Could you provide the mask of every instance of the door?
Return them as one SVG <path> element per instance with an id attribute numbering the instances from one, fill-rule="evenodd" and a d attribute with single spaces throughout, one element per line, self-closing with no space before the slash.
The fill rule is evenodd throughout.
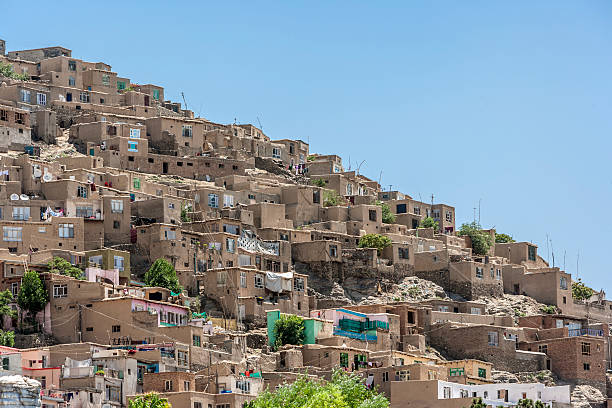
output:
<path id="1" fill-rule="evenodd" d="M 71 102 L 72 100 L 72 93 L 67 93 L 66 96 L 66 100 L 67 102 Z"/>
<path id="2" fill-rule="evenodd" d="M 514 293 L 515 295 L 519 295 L 520 293 L 519 288 L 520 290 L 519 285 L 520 284 L 514 284 Z"/>
<path id="3" fill-rule="evenodd" d="M 145 95 L 144 98 L 144 104 L 145 106 L 149 106 L 149 95 Z"/>
<path id="4" fill-rule="evenodd" d="M 167 162 L 163 162 L 163 168 L 162 172 L 165 174 L 169 173 L 168 172 L 168 164 Z"/>

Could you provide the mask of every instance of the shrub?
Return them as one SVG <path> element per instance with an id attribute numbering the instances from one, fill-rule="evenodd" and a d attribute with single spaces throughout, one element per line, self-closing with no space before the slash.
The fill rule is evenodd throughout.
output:
<path id="1" fill-rule="evenodd" d="M 274 346 L 277 349 L 285 344 L 298 345 L 303 344 L 305 333 L 304 335 L 305 328 L 304 321 L 301 317 L 294 315 L 281 315 L 280 319 L 275 322 L 274 329 L 276 339 Z"/>
<path id="2" fill-rule="evenodd" d="M 427 217 L 421 220 L 420 226 L 419 224 L 419 228 L 433 228 L 436 233 L 439 229 L 439 223 L 436 221 L 431 217 Z"/>
<path id="3" fill-rule="evenodd" d="M 307 161 L 310 162 L 315 161 L 316 157 L 315 155 L 308 155 L 307 157 Z"/>
<path id="4" fill-rule="evenodd" d="M 554 314 L 558 311 L 557 310 L 556 306 L 552 305 L 548 305 L 546 306 L 542 306 L 540 309 L 540 311 L 546 314 Z"/>
<path id="5" fill-rule="evenodd" d="M 323 195 L 323 204 L 325 207 L 336 206 L 344 203 L 345 202 L 344 198 L 339 195 L 335 190 L 324 190 Z"/>
<path id="6" fill-rule="evenodd" d="M 140 395 L 129 401 L 128 408 L 172 408 L 171 404 L 165 398 L 161 398 L 157 393 L 152 392 L 142 395 Z"/>
<path id="7" fill-rule="evenodd" d="M 15 72 L 12 66 L 8 63 L 6 63 L 0 62 L 0 76 L 2 76 L 13 79 L 25 81 L 30 79 L 28 75 L 26 74 L 19 74 Z"/>
<path id="8" fill-rule="evenodd" d="M 390 224 L 395 223 L 396 219 L 396 215 L 392 213 L 390 208 L 388 204 L 381 201 L 377 201 L 376 204 L 381 207 L 382 211 L 382 222 L 385 223 Z"/>
<path id="9" fill-rule="evenodd" d="M 578 280 L 572 283 L 572 297 L 577 300 L 586 300 L 590 298 L 595 292 L 593 289 L 585 285 L 579 277 Z"/>
<path id="10" fill-rule="evenodd" d="M 359 239 L 359 248 L 373 248 L 377 249 L 378 256 L 382 254 L 383 249 L 392 245 L 391 239 L 386 236 L 378 234 L 366 234 Z"/>
<path id="11" fill-rule="evenodd" d="M 317 178 L 319 179 L 315 179 L 311 180 L 311 184 L 316 186 L 319 187 L 325 187 L 326 183 L 324 182 L 326 181 L 321 178 Z"/>
<path id="12" fill-rule="evenodd" d="M 69 262 L 63 258 L 59 257 L 53 257 L 53 259 L 48 262 L 47 266 L 50 273 L 60 274 L 72 277 L 76 279 L 84 279 L 84 272 L 79 268 L 73 265 Z"/>
<path id="13" fill-rule="evenodd" d="M 495 236 L 495 243 L 511 243 L 516 241 L 510 235 L 502 233 L 496 233 Z"/>
<path id="14" fill-rule="evenodd" d="M 14 331 L 6 330 L 8 331 L 0 330 L 0 345 L 8 347 L 13 347 L 15 343 L 15 335 Z"/>
<path id="15" fill-rule="evenodd" d="M 462 225 L 457 235 L 464 236 L 469 236 L 472 242 L 472 248 L 474 253 L 478 255 L 486 255 L 493 243 L 490 235 L 483 231 L 480 225 L 475 222 L 470 223 Z"/>
<path id="16" fill-rule="evenodd" d="M 191 208 L 187 205 L 184 203 L 182 203 L 181 206 L 181 212 L 180 219 L 181 217 L 181 222 L 185 223 L 189 223 L 192 222 L 191 218 L 189 217 L 188 212 Z"/>
<path id="17" fill-rule="evenodd" d="M 167 288 L 173 292 L 180 292 L 182 288 L 177 277 L 174 267 L 164 258 L 158 258 L 145 274 L 145 283 L 149 286 L 154 286 Z"/>

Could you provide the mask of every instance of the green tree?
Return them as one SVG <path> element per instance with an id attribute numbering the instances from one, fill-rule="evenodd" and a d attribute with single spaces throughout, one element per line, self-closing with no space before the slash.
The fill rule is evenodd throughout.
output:
<path id="1" fill-rule="evenodd" d="M 183 289 L 180 284 L 174 268 L 165 258 L 158 258 L 145 274 L 145 283 L 149 286 L 163 287 L 175 292 L 179 292 Z"/>
<path id="2" fill-rule="evenodd" d="M 383 249 L 392 245 L 391 239 L 386 236 L 378 234 L 366 234 L 359 239 L 359 248 L 376 248 L 378 255 L 382 254 Z"/>
<path id="3" fill-rule="evenodd" d="M 32 270 L 27 270 L 22 279 L 22 283 L 18 294 L 17 301 L 19 307 L 30 315 L 32 320 L 33 320 L 36 314 L 44 309 L 48 301 L 48 294 L 37 272 Z"/>
<path id="4" fill-rule="evenodd" d="M 7 63 L 0 62 L 0 76 L 3 76 L 8 78 L 20 80 L 24 81 L 30 79 L 28 75 L 26 74 L 20 74 L 15 72 L 11 64 Z"/>
<path id="5" fill-rule="evenodd" d="M 14 299 L 12 294 L 7 288 L 7 290 L 0 292 L 0 328 L 4 328 L 4 317 L 6 316 L 12 319 L 17 317 L 17 313 L 9 304 L 13 303 Z"/>
<path id="6" fill-rule="evenodd" d="M 546 408 L 545 404 L 542 401 L 538 400 L 537 400 L 534 405 L 534 408 Z"/>
<path id="7" fill-rule="evenodd" d="M 435 232 L 439 231 L 439 223 L 436 221 L 431 217 L 427 217 L 420 221 L 419 229 L 420 228 L 433 228 Z"/>
<path id="8" fill-rule="evenodd" d="M 529 399 L 520 399 L 517 406 L 519 408 L 534 408 L 534 404 L 533 400 Z"/>
<path id="9" fill-rule="evenodd" d="M 336 206 L 342 204 L 346 203 L 345 202 L 344 198 L 339 195 L 335 190 L 324 190 L 323 193 L 323 204 L 325 207 Z"/>
<path id="10" fill-rule="evenodd" d="M 74 266 L 69 262 L 63 258 L 59 257 L 53 257 L 53 259 L 47 263 L 47 267 L 50 273 L 60 274 L 72 277 L 76 279 L 84 279 L 84 272 L 79 268 Z"/>
<path id="11" fill-rule="evenodd" d="M 8 347 L 13 347 L 15 343 L 15 335 L 14 331 L 6 330 L 8 331 L 0 330 L 0 345 Z"/>
<path id="12" fill-rule="evenodd" d="M 496 233 L 495 236 L 495 243 L 511 243 L 516 241 L 510 235 L 502 233 Z"/>
<path id="13" fill-rule="evenodd" d="M 294 315 L 281 315 L 281 318 L 275 322 L 274 328 L 275 338 L 275 349 L 287 344 L 295 345 L 299 345 L 303 344 L 305 333 L 304 334 L 305 328 L 304 321 L 301 317 Z"/>
<path id="14" fill-rule="evenodd" d="M 320 187 L 325 187 L 326 183 L 325 182 L 322 178 L 317 178 L 319 179 L 315 179 L 311 180 L 311 184 Z"/>
<path id="15" fill-rule="evenodd" d="M 188 210 L 192 209 L 190 207 L 184 203 L 182 203 L 181 206 L 181 213 L 180 218 L 181 216 L 181 222 L 185 223 L 189 223 L 192 222 L 192 221 L 188 214 Z"/>
<path id="16" fill-rule="evenodd" d="M 128 408 L 172 408 L 171 404 L 165 398 L 161 398 L 157 393 L 151 392 L 137 397 L 129 401 Z"/>
<path id="17" fill-rule="evenodd" d="M 490 234 L 483 231 L 480 225 L 476 221 L 471 223 L 462 225 L 457 235 L 464 236 L 469 236 L 471 240 L 473 252 L 478 255 L 486 255 L 493 243 Z"/>
<path id="18" fill-rule="evenodd" d="M 481 400 L 483 399 L 479 397 L 473 399 L 471 404 L 469 408 L 485 408 L 488 406 Z"/>
<path id="19" fill-rule="evenodd" d="M 395 223 L 396 219 L 396 218 L 395 214 L 393 214 L 388 204 L 384 202 L 380 201 L 377 201 L 376 204 L 381 207 L 382 211 L 382 222 L 384 223 L 391 224 Z"/>
<path id="20" fill-rule="evenodd" d="M 572 283 L 572 297 L 577 300 L 586 300 L 590 298 L 595 292 L 593 289 L 587 286 L 582 282 L 581 278 L 578 278 L 578 280 Z"/>
<path id="21" fill-rule="evenodd" d="M 334 370 L 331 381 L 325 382 L 319 379 L 312 379 L 304 375 L 291 384 L 284 385 L 273 391 L 267 390 L 259 394 L 258 398 L 246 404 L 248 408 L 304 407 L 315 408 L 385 408 L 390 405 L 384 395 L 372 390 L 368 390 L 363 383 L 363 379 L 353 373 L 347 373 L 341 370 Z"/>

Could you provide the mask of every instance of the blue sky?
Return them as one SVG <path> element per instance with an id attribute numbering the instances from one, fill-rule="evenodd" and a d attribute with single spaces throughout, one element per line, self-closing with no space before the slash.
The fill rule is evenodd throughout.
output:
<path id="1" fill-rule="evenodd" d="M 72 49 L 76 58 L 108 62 L 118 74 L 138 82 L 164 85 L 167 98 L 179 101 L 183 91 L 190 109 L 215 122 L 260 123 L 271 138 L 299 138 L 310 142 L 312 152 L 340 154 L 353 168 L 364 159 L 360 172 L 377 180 L 382 170 L 382 183 L 426 201 L 430 198 L 456 206 L 458 223 L 471 221 L 481 199 L 481 225 L 539 245 L 541 255 L 547 257 L 546 236 L 550 236 L 557 266 L 563 267 L 564 252 L 567 272 L 576 274 L 576 257 L 580 251 L 580 276 L 596 289 L 605 288 L 612 297 L 606 216 L 612 199 L 612 141 L 612 4 L 608 1 L 555 1 L 317 2 L 143 2 L 55 2 L 27 3 L 2 0 L 0 34 L 9 50 L 61 45 Z M 22 15 L 26 6 L 31 25 L 10 16 Z"/>

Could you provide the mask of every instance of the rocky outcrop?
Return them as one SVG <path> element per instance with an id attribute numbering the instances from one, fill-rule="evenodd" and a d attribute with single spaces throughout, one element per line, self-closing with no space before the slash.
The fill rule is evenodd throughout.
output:
<path id="1" fill-rule="evenodd" d="M 41 383 L 32 379 L 18 375 L 11 375 L 9 376 L 0 376 L 0 406 L 19 407 L 29 408 L 36 407 L 41 407 L 42 403 L 40 395 L 41 387 Z"/>

